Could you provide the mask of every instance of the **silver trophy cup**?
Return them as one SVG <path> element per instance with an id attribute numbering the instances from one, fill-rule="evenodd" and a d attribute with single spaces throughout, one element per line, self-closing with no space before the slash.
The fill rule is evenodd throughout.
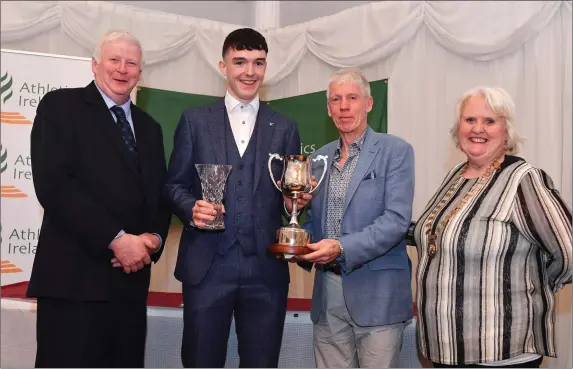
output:
<path id="1" fill-rule="evenodd" d="M 224 196 L 224 192 L 227 179 L 232 167 L 231 165 L 207 164 L 195 164 L 201 182 L 203 199 L 213 205 L 217 213 L 215 219 L 211 221 L 206 221 L 205 229 L 216 230 L 224 230 L 225 228 L 223 213 L 221 212 Z"/>
<path id="2" fill-rule="evenodd" d="M 283 254 L 287 259 L 295 255 L 306 254 L 312 251 L 306 246 L 311 240 L 310 233 L 300 227 L 297 219 L 298 207 L 297 199 L 301 197 L 303 193 L 311 193 L 319 187 L 323 179 L 327 169 L 327 156 L 321 155 L 311 160 L 314 162 L 321 160 L 325 162 L 322 174 L 315 188 L 312 188 L 312 174 L 310 157 L 302 155 L 286 155 L 284 158 L 277 154 L 270 154 L 268 165 L 269 172 L 272 180 L 276 188 L 286 196 L 292 199 L 293 205 L 289 225 L 285 227 L 282 227 L 277 230 L 277 242 L 269 247 L 269 251 L 273 253 Z M 281 179 L 281 187 L 278 186 L 272 172 L 271 166 L 273 159 L 283 161 L 283 169 Z"/>

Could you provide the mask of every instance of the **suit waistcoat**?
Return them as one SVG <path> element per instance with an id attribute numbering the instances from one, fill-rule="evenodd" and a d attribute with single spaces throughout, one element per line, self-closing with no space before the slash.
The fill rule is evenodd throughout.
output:
<path id="1" fill-rule="evenodd" d="M 225 218 L 225 225 L 226 229 L 220 242 L 217 253 L 224 254 L 237 240 L 246 255 L 252 255 L 256 254 L 255 236 L 254 227 L 254 179 L 256 148 L 258 124 L 256 124 L 247 147 L 242 157 L 241 157 L 237 148 L 228 117 L 225 111 L 225 133 L 227 162 L 232 166 L 227 182 L 224 201 L 226 213 Z"/>

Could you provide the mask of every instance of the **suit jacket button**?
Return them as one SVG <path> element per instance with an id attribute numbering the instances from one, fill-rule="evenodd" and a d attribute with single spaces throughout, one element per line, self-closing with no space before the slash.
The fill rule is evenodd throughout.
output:
<path id="1" fill-rule="evenodd" d="M 363 267 L 363 264 L 360 264 L 356 265 L 355 269 L 359 269 Z"/>

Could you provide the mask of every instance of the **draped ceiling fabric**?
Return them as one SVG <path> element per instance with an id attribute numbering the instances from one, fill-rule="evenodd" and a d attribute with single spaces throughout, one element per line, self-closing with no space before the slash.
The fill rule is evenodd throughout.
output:
<path id="1" fill-rule="evenodd" d="M 570 207 L 572 203 L 572 1 L 453 2 L 447 1 L 383 1 L 355 7 L 334 15 L 287 27 L 264 32 L 270 48 L 263 98 L 273 99 L 324 90 L 331 73 L 341 67 L 360 66 L 370 80 L 389 78 L 388 131 L 405 139 L 413 145 L 416 158 L 416 190 L 413 216 L 416 218 L 451 166 L 465 158 L 452 146 L 448 132 L 453 121 L 456 99 L 465 91 L 477 85 L 493 85 L 505 88 L 514 97 L 517 113 L 516 128 L 526 139 L 521 156 L 547 171 Z M 1 48 L 90 57 L 92 47 L 103 31 L 120 28 L 130 30 L 142 41 L 146 63 L 142 86 L 200 94 L 223 95 L 225 84 L 216 67 L 224 38 L 228 32 L 242 26 L 158 12 L 104 2 L 1 2 Z M 567 325 L 557 325 L 564 335 L 562 355 L 555 367 L 571 367 L 571 309 L 569 305 Z"/>
<path id="2" fill-rule="evenodd" d="M 328 17 L 265 32 L 270 49 L 263 97 L 274 99 L 323 90 L 332 72 L 341 67 L 360 66 L 371 80 L 389 78 L 389 132 L 404 138 L 415 147 L 417 187 L 413 214 L 417 216 L 449 168 L 464 157 L 451 145 L 448 132 L 452 122 L 456 100 L 462 92 L 476 85 L 495 85 L 503 87 L 514 97 L 517 109 L 517 129 L 527 140 L 521 155 L 550 174 L 570 206 L 572 201 L 571 152 L 572 130 L 571 85 L 572 1 L 463 2 L 437 1 L 385 1 L 358 6 Z M 201 94 L 222 95 L 226 86 L 217 69 L 223 40 L 227 33 L 241 26 L 103 2 L 22 2 L 1 2 L 1 34 L 2 48 L 90 57 L 92 48 L 102 32 L 112 28 L 123 28 L 132 32 L 142 40 L 146 64 L 141 84 L 148 87 Z"/>

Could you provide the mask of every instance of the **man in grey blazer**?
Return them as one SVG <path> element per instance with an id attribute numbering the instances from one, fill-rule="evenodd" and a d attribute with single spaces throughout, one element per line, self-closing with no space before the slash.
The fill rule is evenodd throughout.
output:
<path id="1" fill-rule="evenodd" d="M 318 367 L 396 367 L 405 324 L 412 316 L 411 267 L 404 238 L 410 223 L 414 188 L 414 158 L 412 146 L 396 136 L 374 132 L 367 124 L 367 114 L 372 108 L 373 102 L 368 81 L 358 69 L 347 69 L 338 72 L 331 78 L 327 92 L 328 112 L 340 134 L 340 138 L 316 151 L 312 156 L 327 155 L 328 161 L 324 184 L 314 192 L 308 211 L 308 219 L 304 227 L 312 233 L 314 243 L 307 245 L 313 252 L 296 258 L 302 266 L 314 263 L 316 270 L 312 302 L 311 317 L 314 324 L 314 349 Z M 313 169 L 314 176 L 322 174 L 323 168 L 319 166 Z"/>

